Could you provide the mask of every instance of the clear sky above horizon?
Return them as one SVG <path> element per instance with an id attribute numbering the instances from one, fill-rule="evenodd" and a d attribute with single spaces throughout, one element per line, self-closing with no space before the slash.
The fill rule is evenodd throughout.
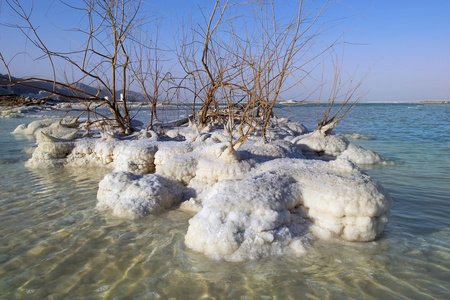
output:
<path id="1" fill-rule="evenodd" d="M 346 42 L 344 63 L 346 71 L 350 73 L 357 69 L 358 74 L 372 68 L 362 88 L 368 92 L 364 101 L 404 101 L 427 100 L 450 100 L 450 0 L 431 0 L 427 1 L 409 0 L 370 0 L 366 1 L 354 0 L 340 0 L 329 13 L 331 18 L 349 17 L 342 22 L 348 30 L 344 36 Z M 12 74 L 17 77 L 39 75 L 49 69 L 36 62 L 22 52 L 32 52 L 30 43 L 26 44 L 18 31 L 2 26 L 0 32 L 0 49 L 7 60 L 14 58 Z M 148 1 L 153 9 L 157 9 L 162 15 L 161 37 L 169 41 L 182 18 L 196 11 L 199 3 L 201 6 L 212 5 L 213 1 L 197 1 L 168 0 L 164 1 Z M 55 24 L 64 24 L 72 22 L 70 13 L 59 10 L 58 14 L 47 8 L 56 0 L 35 1 L 36 22 L 42 22 L 40 32 L 46 39 L 50 46 L 57 46 L 61 43 L 66 43 L 65 37 L 53 34 Z M 14 23 L 5 0 L 0 0 L 0 23 Z M 280 0 L 274 2 L 289 5 L 294 1 Z M 1 64 L 0 73 L 6 73 L 5 67 Z M 31 3 L 31 0 L 27 0 L 22 3 Z"/>

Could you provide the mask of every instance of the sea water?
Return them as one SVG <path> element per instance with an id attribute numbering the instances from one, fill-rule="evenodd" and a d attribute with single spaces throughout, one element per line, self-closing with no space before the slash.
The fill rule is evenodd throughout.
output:
<path id="1" fill-rule="evenodd" d="M 22 118 L 0 119 L 0 299 L 350 299 L 449 299 L 450 292 L 450 104 L 361 104 L 356 106 L 333 131 L 339 134 L 346 134 L 351 142 L 373 150 L 395 162 L 388 166 L 361 166 L 369 175 L 382 183 L 394 200 L 391 219 L 382 235 L 375 242 L 361 243 L 316 241 L 306 255 L 299 257 L 277 256 L 251 261 L 235 263 L 214 260 L 192 251 L 184 246 L 184 237 L 192 214 L 174 209 L 157 216 L 149 216 L 135 221 L 121 220 L 95 210 L 98 183 L 108 171 L 101 168 L 91 169 L 27 169 L 24 165 L 34 147 L 34 140 L 10 134 L 18 125 L 36 120 L 35 114 Z M 317 107 L 312 105 L 276 109 L 278 115 L 302 122 L 312 130 L 317 123 Z"/>

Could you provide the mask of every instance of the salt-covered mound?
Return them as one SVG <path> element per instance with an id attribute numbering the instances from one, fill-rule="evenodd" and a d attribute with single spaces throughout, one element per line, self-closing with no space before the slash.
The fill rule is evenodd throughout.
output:
<path id="1" fill-rule="evenodd" d="M 351 143 L 342 135 L 326 135 L 316 131 L 311 133 L 299 136 L 293 139 L 292 142 L 300 147 L 305 155 L 312 157 L 325 155 L 326 156 L 345 158 L 358 165 L 381 164 L 390 164 L 389 160 L 372 151 Z"/>
<path id="2" fill-rule="evenodd" d="M 134 219 L 160 212 L 182 202 L 181 207 L 198 213 L 190 220 L 185 239 L 186 245 L 194 250 L 215 258 L 236 261 L 269 255 L 289 253 L 298 254 L 304 253 L 313 238 L 330 239 L 336 238 L 351 241 L 371 241 L 381 233 L 388 220 L 392 201 L 380 185 L 363 173 L 352 163 L 361 164 L 387 163 L 385 159 L 375 153 L 352 144 L 344 136 L 326 135 L 316 132 L 305 134 L 306 129 L 300 124 L 287 122 L 274 123 L 267 137 L 271 143 L 263 143 L 258 133 L 249 137 L 238 151 L 229 146 L 229 135 L 217 126 L 207 126 L 201 129 L 193 125 L 171 128 L 154 132 L 143 130 L 127 137 L 91 131 L 97 138 L 84 137 L 83 127 L 74 128 L 46 121 L 19 127 L 17 133 L 36 135 L 38 145 L 28 163 L 28 167 L 63 166 L 105 166 L 114 171 L 100 182 L 98 194 L 98 209 L 109 212 L 118 217 Z"/>
<path id="3" fill-rule="evenodd" d="M 38 147 L 33 151 L 32 158 L 27 161 L 26 166 L 31 168 L 46 167 L 58 167 L 66 165 L 66 158 L 72 151 L 74 147 L 74 143 L 69 141 L 63 141 L 47 140 L 38 144 Z"/>
<path id="4" fill-rule="evenodd" d="M 125 171 L 132 172 L 136 174 L 147 174 L 155 172 L 155 166 L 154 162 L 155 158 L 155 154 L 158 148 L 157 143 L 153 142 L 147 142 L 144 140 L 133 140 L 135 141 L 122 142 L 117 144 L 113 151 L 113 158 L 115 169 L 115 171 Z"/>
<path id="5" fill-rule="evenodd" d="M 201 189 L 226 179 L 236 179 L 246 177 L 248 172 L 251 170 L 255 163 L 253 159 L 240 160 L 236 152 L 230 152 L 226 143 L 215 143 L 213 144 L 201 144 L 192 152 L 175 155 L 168 159 L 157 168 L 157 173 L 186 185 L 192 186 Z M 157 154 L 167 149 L 159 149 Z"/>
<path id="6" fill-rule="evenodd" d="M 38 120 L 34 121 L 27 125 L 28 124 L 22 124 L 17 127 L 13 132 L 13 134 L 24 135 L 34 135 L 36 131 L 42 128 L 46 128 L 50 126 L 54 123 L 55 123 L 55 120 L 49 119 L 45 119 L 43 120 Z"/>
<path id="7" fill-rule="evenodd" d="M 336 135 L 342 135 L 348 138 L 356 140 L 372 140 L 372 138 L 363 134 L 357 133 L 351 133 L 339 134 L 339 133 Z"/>
<path id="8" fill-rule="evenodd" d="M 341 238 L 348 241 L 370 241 L 375 239 L 382 231 L 388 221 L 392 200 L 379 183 L 368 176 L 348 160 L 340 158 L 330 162 L 310 160 L 274 160 L 262 165 L 260 169 L 272 172 L 287 172 L 301 185 L 302 205 L 307 211 L 308 216 L 313 222 L 311 228 L 315 235 L 321 238 Z"/>
<path id="9" fill-rule="evenodd" d="M 110 210 L 114 216 L 123 218 L 134 219 L 150 214 L 156 214 L 180 202 L 182 198 L 182 191 L 178 185 L 172 181 L 155 174 L 150 174 L 141 176 L 126 172 L 117 172 L 106 175 L 99 185 L 99 189 L 97 195 L 98 200 L 97 207 L 100 211 Z"/>
<path id="10" fill-rule="evenodd" d="M 93 166 L 106 166 L 118 171 L 125 171 L 132 172 L 136 174 L 147 174 L 155 171 L 154 156 L 157 150 L 157 142 L 149 139 L 145 140 L 124 140 L 110 139 L 106 140 L 91 138 L 79 138 L 74 141 L 78 131 L 71 128 L 63 129 L 59 127 L 58 131 L 51 131 L 52 128 L 57 128 L 54 123 L 46 127 L 38 127 L 38 123 L 30 128 L 26 128 L 16 129 L 16 131 L 23 130 L 27 132 L 34 132 L 36 135 L 41 137 L 36 139 L 38 144 L 31 157 L 27 162 L 25 166 L 33 168 L 42 168 L 58 166 L 69 166 L 74 167 Z"/>
<path id="11" fill-rule="evenodd" d="M 16 128 L 15 134 L 35 135 L 38 146 L 31 159 L 27 163 L 28 167 L 78 166 L 91 165 L 104 165 L 112 168 L 116 171 L 128 171 L 138 174 L 144 174 L 151 173 L 171 157 L 192 152 L 196 149 L 205 145 L 210 145 L 228 143 L 229 136 L 217 127 L 207 126 L 201 130 L 193 125 L 169 129 L 164 133 L 165 139 L 160 141 L 156 132 L 149 132 L 144 130 L 125 140 L 104 133 L 101 138 L 78 138 L 83 135 L 84 125 L 80 124 L 79 128 L 62 124 L 58 121 L 48 120 L 34 121 L 28 125 L 21 125 Z M 385 164 L 390 162 L 374 152 L 350 143 L 345 137 L 336 135 L 324 135 L 317 132 L 305 134 L 306 128 L 299 123 L 280 120 L 273 124 L 269 134 L 270 143 L 262 143 L 259 135 L 249 137 L 240 150 L 249 154 L 260 161 L 282 157 L 333 159 L 338 157 L 346 158 L 359 165 L 372 164 Z M 43 145 L 39 146 L 44 143 L 55 143 Z M 192 164 L 196 163 L 191 159 Z"/>
<path id="12" fill-rule="evenodd" d="M 299 204 L 300 194 L 299 187 L 293 178 L 286 174 L 281 174 L 266 172 L 245 180 L 236 181 L 232 184 L 224 186 L 220 184 L 209 192 L 209 197 L 203 199 L 203 208 L 189 222 L 189 226 L 185 239 L 186 245 L 194 250 L 215 258 L 237 261 L 275 254 L 292 253 L 303 253 L 310 237 L 308 231 L 310 224 Z"/>
<path id="13" fill-rule="evenodd" d="M 8 108 L 4 108 L 0 109 L 0 118 L 16 118 L 23 117 L 27 114 L 29 113 L 33 113 L 44 110 L 47 108 L 35 106 L 22 106 L 20 107 Z"/>
<path id="14" fill-rule="evenodd" d="M 336 238 L 352 241 L 370 241 L 380 234 L 388 220 L 389 212 L 392 202 L 382 187 L 346 160 L 340 159 L 329 163 L 321 161 L 290 159 L 279 159 L 262 164 L 252 177 L 226 184 L 218 184 L 210 189 L 207 196 L 202 200 L 200 212 L 190 220 L 185 240 L 187 246 L 212 257 L 235 261 L 282 253 L 300 253 L 304 252 L 312 233 L 316 237 L 325 239 Z"/>

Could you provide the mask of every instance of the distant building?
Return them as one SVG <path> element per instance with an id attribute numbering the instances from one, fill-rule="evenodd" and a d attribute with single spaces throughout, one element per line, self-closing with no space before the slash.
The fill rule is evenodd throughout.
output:
<path id="1" fill-rule="evenodd" d="M 52 95 L 52 93 L 44 91 L 40 91 L 36 94 L 34 93 L 22 94 L 22 96 L 36 99 L 40 99 L 44 98 L 53 100 L 58 101 L 60 100 L 60 96 L 54 95 Z"/>
<path id="2" fill-rule="evenodd" d="M 136 100 L 134 96 L 129 94 L 126 98 L 127 101 L 130 102 L 134 101 Z M 119 102 L 123 102 L 125 98 L 123 93 L 120 93 L 120 95 Z"/>

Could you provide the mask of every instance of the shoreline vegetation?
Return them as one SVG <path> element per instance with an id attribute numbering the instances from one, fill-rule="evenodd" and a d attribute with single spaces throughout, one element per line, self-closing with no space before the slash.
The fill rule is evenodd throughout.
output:
<path id="1" fill-rule="evenodd" d="M 292 100 L 280 101 L 287 92 L 297 88 L 315 103 L 324 95 L 327 107 L 317 125 L 317 130 L 327 135 L 362 96 L 359 89 L 367 74 L 355 81 L 355 76 L 342 72 L 343 63 L 337 49 L 343 37 L 339 34 L 333 39 L 326 41 L 319 40 L 327 30 L 334 29 L 333 23 L 322 19 L 335 3 L 327 1 L 298 2 L 290 18 L 280 17 L 279 7 L 273 2 L 233 2 L 216 0 L 213 5 L 198 8 L 202 17 L 187 24 L 181 24 L 176 44 L 173 49 L 164 49 L 158 42 L 156 18 L 148 18 L 157 11 L 147 11 L 148 7 L 141 0 L 121 0 L 110 4 L 102 0 L 85 1 L 78 7 L 69 5 L 62 1 L 55 4 L 79 14 L 85 22 L 77 32 L 79 40 L 73 43 L 78 49 L 70 52 L 49 48 L 37 25 L 32 22 L 33 8 L 21 2 L 7 0 L 6 4 L 17 17 L 17 24 L 2 25 L 18 29 L 41 53 L 40 59 L 46 60 L 53 71 L 53 78 L 15 78 L 12 74 L 14 58 L 5 57 L 0 51 L 0 58 L 8 74 L 0 78 L 5 83 L 18 85 L 26 89 L 36 88 L 39 83 L 42 92 L 77 101 L 86 108 L 79 115 L 113 124 L 119 133 L 129 135 L 136 130 L 130 110 L 138 95 L 152 109 L 147 128 L 152 128 L 154 122 L 159 123 L 156 108 L 159 104 L 175 102 L 179 105 L 184 98 L 192 101 L 192 121 L 202 128 L 218 122 L 226 126 L 229 134 L 229 147 L 237 150 L 254 131 L 261 130 L 261 138 L 267 141 L 267 131 L 276 105 L 296 104 Z M 325 69 L 325 63 L 330 65 L 332 74 L 326 90 L 324 86 L 325 78 L 319 83 L 311 73 L 317 69 Z M 173 66 L 168 65 L 170 60 L 163 57 L 169 52 L 175 55 Z M 303 84 L 307 80 L 315 81 L 315 87 L 308 87 Z M 57 76 L 56 63 L 64 66 L 61 74 Z M 100 113 L 98 108 L 108 108 L 109 114 Z M 74 30 L 60 28 L 65 35 Z M 236 128 L 238 133 L 237 140 L 232 135 Z M 66 74 L 74 74 L 69 79 Z"/>

